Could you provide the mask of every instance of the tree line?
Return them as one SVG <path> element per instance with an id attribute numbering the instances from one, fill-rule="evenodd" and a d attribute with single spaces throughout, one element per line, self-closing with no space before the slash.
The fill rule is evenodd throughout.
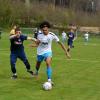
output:
<path id="1" fill-rule="evenodd" d="M 7 27 L 14 24 L 15 23 L 19 24 L 23 26 L 35 26 L 43 20 L 47 20 L 51 22 L 53 24 L 62 25 L 66 25 L 67 23 L 74 22 L 81 25 L 99 25 L 100 11 L 100 0 L 0 0 L 0 27 Z"/>
<path id="2" fill-rule="evenodd" d="M 35 0 L 41 3 L 42 2 L 47 3 L 51 3 L 55 6 L 60 6 L 72 9 L 80 10 L 87 11 L 96 11 L 100 10 L 99 8 L 100 4 L 100 0 Z M 32 2 L 32 0 L 24 0 L 27 1 Z"/>

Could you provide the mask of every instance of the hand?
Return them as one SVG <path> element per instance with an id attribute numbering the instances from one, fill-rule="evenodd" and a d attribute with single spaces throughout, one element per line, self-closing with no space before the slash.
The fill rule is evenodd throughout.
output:
<path id="1" fill-rule="evenodd" d="M 35 44 L 30 44 L 29 47 L 37 47 L 37 45 Z"/>
<path id="2" fill-rule="evenodd" d="M 16 37 L 19 37 L 20 35 L 21 34 L 16 34 Z"/>

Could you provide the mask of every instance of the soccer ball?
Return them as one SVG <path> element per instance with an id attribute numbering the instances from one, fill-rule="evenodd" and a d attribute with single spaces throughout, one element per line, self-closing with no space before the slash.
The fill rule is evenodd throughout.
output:
<path id="1" fill-rule="evenodd" d="M 51 90 L 52 88 L 52 84 L 49 82 L 45 82 L 43 85 L 43 89 L 46 90 Z"/>

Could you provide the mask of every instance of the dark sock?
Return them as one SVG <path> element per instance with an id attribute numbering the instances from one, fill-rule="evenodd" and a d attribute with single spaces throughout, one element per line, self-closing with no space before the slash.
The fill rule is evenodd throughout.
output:
<path id="1" fill-rule="evenodd" d="M 68 47 L 67 51 L 69 52 L 70 50 Z"/>
<path id="2" fill-rule="evenodd" d="M 13 73 L 17 73 L 16 72 L 15 64 L 11 64 L 11 69 Z"/>
<path id="3" fill-rule="evenodd" d="M 28 71 L 29 69 L 30 71 L 30 65 L 27 59 L 24 63 Z"/>
<path id="4" fill-rule="evenodd" d="M 36 66 L 36 74 L 38 74 L 38 72 L 40 68 L 41 67 Z"/>

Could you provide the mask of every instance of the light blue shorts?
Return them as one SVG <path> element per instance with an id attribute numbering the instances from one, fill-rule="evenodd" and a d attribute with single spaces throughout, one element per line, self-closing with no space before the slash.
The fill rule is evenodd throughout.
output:
<path id="1" fill-rule="evenodd" d="M 37 55 L 37 61 L 41 62 L 41 61 L 45 60 L 49 57 L 52 57 L 52 52 L 46 52 L 48 53 L 44 53 L 43 55 Z"/>

